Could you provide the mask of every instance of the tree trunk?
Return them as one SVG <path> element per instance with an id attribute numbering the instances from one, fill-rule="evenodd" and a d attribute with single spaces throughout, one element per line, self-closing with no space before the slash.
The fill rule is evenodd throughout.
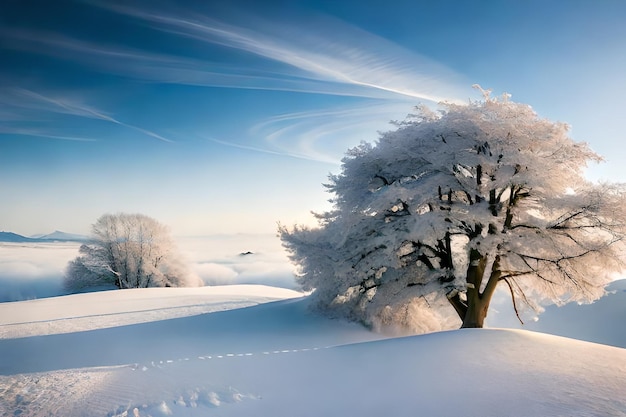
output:
<path id="1" fill-rule="evenodd" d="M 501 276 L 499 255 L 495 257 L 487 283 L 481 293 L 483 278 L 487 264 L 487 257 L 483 255 L 477 250 L 473 249 L 470 253 L 470 261 L 466 275 L 467 288 L 466 295 L 466 299 L 463 301 L 458 293 L 448 297 L 448 299 L 459 315 L 462 321 L 462 328 L 482 328 L 488 311 L 491 299 Z"/>
<path id="2" fill-rule="evenodd" d="M 468 291 L 468 306 L 461 328 L 482 328 L 484 323 L 485 318 L 486 318 L 490 300 L 481 299 L 478 295 L 474 300 L 470 295 L 470 291 Z"/>

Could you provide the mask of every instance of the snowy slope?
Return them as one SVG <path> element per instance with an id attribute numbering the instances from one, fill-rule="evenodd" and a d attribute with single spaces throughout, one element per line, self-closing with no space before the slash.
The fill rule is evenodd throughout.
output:
<path id="1" fill-rule="evenodd" d="M 486 322 L 489 327 L 518 328 L 568 337 L 588 341 L 626 348 L 626 286 L 626 280 L 622 279 L 613 282 L 607 286 L 607 295 L 591 304 L 582 304 L 570 303 L 559 307 L 555 305 L 548 306 L 544 312 L 538 316 L 536 321 L 528 320 L 522 326 L 517 319 L 506 296 L 498 302 L 490 312 Z"/>
<path id="2" fill-rule="evenodd" d="M 302 297 L 302 293 L 287 289 L 253 285 L 235 285 L 229 286 L 191 288 L 153 288 L 117 290 L 79 294 L 9 303 L 0 303 L 0 339 L 75 332 L 176 318 L 246 307 L 277 300 Z"/>
<path id="3" fill-rule="evenodd" d="M 245 286 L 218 289 L 184 289 L 185 295 L 166 290 L 157 292 L 133 290 L 78 295 L 25 302 L 7 303 L 14 309 L 1 311 L 3 338 L 0 344 L 0 415 L 45 416 L 105 416 L 122 415 L 137 416 L 460 416 L 626 416 L 626 349 L 518 330 L 464 330 L 387 340 L 354 324 L 318 317 L 307 312 L 307 299 L 285 289 L 278 293 L 268 287 Z M 73 331 L 77 320 L 89 317 L 89 331 Z M 197 305 L 205 305 L 207 313 L 195 316 Z M 139 311 L 147 316 L 143 323 L 136 322 Z M 15 312 L 10 320 L 3 319 L 9 310 Z M 288 299 L 261 304 L 257 303 L 280 298 Z M 237 306 L 246 299 L 250 307 Z M 31 317 L 19 318 L 30 311 Z"/>

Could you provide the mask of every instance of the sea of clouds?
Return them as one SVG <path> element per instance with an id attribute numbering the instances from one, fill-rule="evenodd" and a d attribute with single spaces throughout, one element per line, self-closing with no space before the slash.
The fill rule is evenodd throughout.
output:
<path id="1" fill-rule="evenodd" d="M 271 235 L 239 234 L 202 237 L 179 237 L 175 239 L 184 262 L 190 266 L 191 271 L 201 278 L 205 285 L 260 284 L 293 289 L 298 288 L 294 278 L 294 267 L 290 262 L 277 236 Z M 0 243 L 0 302 L 16 301 L 62 295 L 68 294 L 63 287 L 63 279 L 67 263 L 78 255 L 80 243 L 72 242 L 49 242 L 44 243 Z"/>
<path id="2" fill-rule="evenodd" d="M 192 269 L 202 280 L 207 285 L 254 284 L 268 285 L 292 289 L 296 289 L 297 285 L 294 279 L 294 267 L 290 262 L 286 252 L 277 236 L 261 234 L 239 234 L 235 235 L 224 235 L 204 237 L 186 237 L 177 239 L 179 249 Z"/>
<path id="3" fill-rule="evenodd" d="M 64 270 L 68 261 L 77 256 L 80 243 L 55 242 L 53 243 L 0 243 L 0 302 L 13 301 L 47 297 L 65 294 L 66 292 L 63 288 L 63 282 Z"/>

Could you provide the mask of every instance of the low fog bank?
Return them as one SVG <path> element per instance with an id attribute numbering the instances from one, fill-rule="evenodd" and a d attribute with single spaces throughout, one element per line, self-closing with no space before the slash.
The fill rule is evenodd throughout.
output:
<path id="1" fill-rule="evenodd" d="M 297 289 L 293 274 L 294 268 L 290 263 L 278 237 L 271 235 L 238 234 L 197 237 L 177 237 L 175 240 L 184 259 L 194 273 L 207 285 L 259 284 L 291 289 Z M 77 256 L 81 244 L 76 242 L 52 242 L 48 243 L 0 243 L 0 302 L 16 301 L 57 296 L 67 294 L 63 287 L 64 272 L 68 262 Z"/>
<path id="2" fill-rule="evenodd" d="M 63 287 L 63 277 L 65 268 L 68 262 L 78 255 L 80 243 L 74 242 L 51 242 L 49 243 L 0 243 L 0 302 L 15 301 L 55 296 L 67 294 Z"/>
<path id="3" fill-rule="evenodd" d="M 238 234 L 236 235 L 223 235 L 196 237 L 182 237 L 176 239 L 180 250 L 184 255 L 193 272 L 199 276 L 206 285 L 259 284 L 291 289 L 296 289 L 297 285 L 294 279 L 294 267 L 290 262 L 284 249 L 278 237 L 274 235 L 258 234 Z"/>

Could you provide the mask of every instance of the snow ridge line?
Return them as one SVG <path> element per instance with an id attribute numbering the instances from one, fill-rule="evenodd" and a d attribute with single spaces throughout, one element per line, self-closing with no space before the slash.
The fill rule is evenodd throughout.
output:
<path id="1" fill-rule="evenodd" d="M 216 354 L 198 356 L 194 358 L 185 357 L 185 358 L 162 360 L 150 362 L 149 366 L 136 363 L 123 365 L 120 367 L 127 367 L 134 371 L 136 370 L 147 371 L 151 368 L 161 368 L 175 363 L 186 362 L 194 360 L 216 360 L 223 359 L 240 358 L 256 356 L 265 356 L 292 353 L 300 353 L 332 348 L 334 346 L 328 346 L 324 347 L 319 347 L 296 349 L 269 350 L 255 353 L 248 352 L 244 353 L 230 353 L 215 355 Z"/>
<path id="2" fill-rule="evenodd" d="M 230 306 L 238 307 L 242 304 L 244 308 L 250 306 L 248 302 L 234 301 L 225 302 L 219 301 L 217 302 L 191 304 L 187 304 L 182 306 L 160 307 L 150 308 L 108 313 L 98 313 L 66 317 L 62 317 L 51 319 L 45 319 L 29 321 L 8 323 L 0 323 L 0 328 L 5 327 L 14 326 L 35 324 L 56 322 L 98 317 L 104 317 L 121 316 L 138 313 L 146 313 L 164 311 L 185 310 L 185 309 L 206 307 L 210 308 L 223 305 L 227 307 L 211 310 L 209 312 L 221 312 L 236 309 Z"/>

